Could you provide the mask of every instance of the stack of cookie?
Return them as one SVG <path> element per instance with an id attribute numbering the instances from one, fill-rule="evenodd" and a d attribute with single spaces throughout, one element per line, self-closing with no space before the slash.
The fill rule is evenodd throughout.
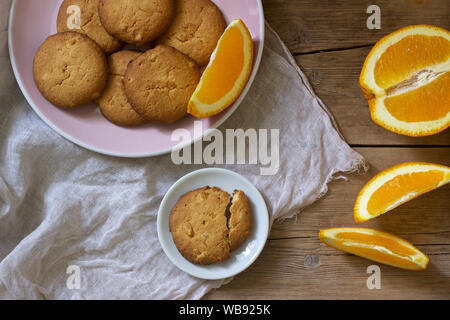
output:
<path id="1" fill-rule="evenodd" d="M 57 34 L 48 37 L 38 50 L 34 59 L 33 72 L 36 85 L 44 97 L 53 104 L 62 108 L 74 108 L 93 101 L 97 102 L 103 115 L 110 121 L 121 126 L 134 126 L 150 121 L 165 123 L 172 123 L 184 117 L 187 112 L 187 105 L 200 79 L 201 73 L 200 68 L 207 64 L 226 26 L 222 12 L 209 0 L 64 0 L 60 8 L 57 20 Z"/>

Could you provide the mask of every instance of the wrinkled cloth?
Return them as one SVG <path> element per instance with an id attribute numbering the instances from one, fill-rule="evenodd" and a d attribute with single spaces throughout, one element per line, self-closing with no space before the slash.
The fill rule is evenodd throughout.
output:
<path id="1" fill-rule="evenodd" d="M 199 299 L 212 289 L 217 288 L 233 279 L 210 281 L 194 278 L 175 267 L 165 255 L 158 241 L 156 223 L 159 204 L 169 187 L 182 176 L 206 165 L 175 165 L 169 155 L 139 159 L 127 159 L 101 155 L 82 148 L 68 141 L 50 129 L 33 111 L 18 88 L 10 65 L 7 43 L 7 21 L 9 1 L 3 0 L 0 5 L 0 192 L 0 298 L 7 299 Z M 270 212 L 271 221 L 291 217 L 326 193 L 328 183 L 339 172 L 353 172 L 364 166 L 364 159 L 347 145 L 339 133 L 326 107 L 314 93 L 307 79 L 274 31 L 266 25 L 266 41 L 260 68 L 253 85 L 242 104 L 219 129 L 252 128 L 279 129 L 279 171 L 274 175 L 260 175 L 260 167 L 253 165 L 219 165 L 241 174 L 250 180 L 264 196 Z M 81 279 L 79 289 L 68 288 L 68 268 L 71 264 L 79 267 Z"/>

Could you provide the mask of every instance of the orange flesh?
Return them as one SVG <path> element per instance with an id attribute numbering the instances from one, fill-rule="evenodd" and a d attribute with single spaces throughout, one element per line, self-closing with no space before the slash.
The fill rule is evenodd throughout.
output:
<path id="1" fill-rule="evenodd" d="M 224 34 L 221 40 L 213 63 L 208 69 L 202 84 L 202 89 L 198 94 L 198 99 L 205 104 L 212 104 L 218 101 L 232 90 L 235 83 L 239 77 L 243 69 L 245 56 L 244 55 L 244 38 L 239 28 L 237 27 L 230 27 Z"/>
<path id="2" fill-rule="evenodd" d="M 450 56 L 450 42 L 444 38 L 439 36 L 411 35 L 404 38 L 388 48 L 385 51 L 375 65 L 374 73 L 375 81 L 381 88 L 386 89 L 403 81 L 410 78 L 414 73 L 433 65 L 444 63 Z"/>
<path id="3" fill-rule="evenodd" d="M 431 170 L 426 172 L 416 172 L 397 176 L 380 187 L 373 193 L 367 205 L 367 211 L 372 215 L 377 215 L 386 212 L 386 208 L 387 208 L 395 203 L 404 196 L 405 196 L 413 192 L 419 195 L 429 191 L 437 187 L 440 181 L 444 180 L 444 173 L 437 170 Z"/>
<path id="4" fill-rule="evenodd" d="M 363 244 L 371 245 L 375 245 L 387 248 L 392 252 L 399 255 L 406 256 L 415 255 L 417 252 L 399 243 L 398 241 L 378 235 L 373 235 L 361 233 L 349 232 L 342 232 L 337 235 L 342 241 L 349 240 L 357 242 Z"/>
<path id="5" fill-rule="evenodd" d="M 450 72 L 448 72 L 440 76 L 430 83 L 426 85 L 399 95 L 389 97 L 385 99 L 385 105 L 388 111 L 397 119 L 401 121 L 409 122 L 432 121 L 445 117 L 450 110 Z"/>
<path id="6" fill-rule="evenodd" d="M 336 241 L 338 246 L 342 249 L 343 247 L 348 252 L 357 255 L 374 260 L 390 264 L 397 266 L 408 268 L 418 269 L 417 265 L 407 258 L 408 257 L 403 258 L 391 255 L 371 248 L 359 247 L 351 246 L 351 247 L 343 245 L 343 241 Z"/>

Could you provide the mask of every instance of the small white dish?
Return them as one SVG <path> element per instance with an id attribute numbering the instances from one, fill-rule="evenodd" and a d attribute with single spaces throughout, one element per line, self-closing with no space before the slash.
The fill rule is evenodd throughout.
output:
<path id="1" fill-rule="evenodd" d="M 178 268 L 195 277 L 204 279 L 215 280 L 231 277 L 241 272 L 250 266 L 254 262 L 261 252 L 266 242 L 269 231 L 269 217 L 267 207 L 263 198 L 259 191 L 254 187 L 252 183 L 242 176 L 232 171 L 218 168 L 207 168 L 198 170 L 188 174 L 178 180 L 167 192 L 162 201 L 158 212 L 157 221 L 157 228 L 159 240 L 164 251 L 168 257 Z M 250 235 L 242 245 L 237 249 L 231 252 L 230 258 L 220 263 L 216 263 L 209 265 L 199 265 L 191 263 L 180 254 L 173 241 L 171 233 L 169 229 L 169 216 L 172 209 L 180 197 L 184 194 L 190 191 L 206 186 L 215 186 L 231 194 L 236 189 L 244 191 L 251 203 L 253 218 L 253 228 Z"/>

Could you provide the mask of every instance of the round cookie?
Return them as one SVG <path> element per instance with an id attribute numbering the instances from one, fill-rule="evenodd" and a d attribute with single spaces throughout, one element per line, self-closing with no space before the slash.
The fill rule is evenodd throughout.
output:
<path id="1" fill-rule="evenodd" d="M 106 58 L 102 50 L 93 40 L 82 34 L 75 32 L 65 32 L 56 34 L 47 38 L 38 50 L 34 58 L 33 69 L 34 80 L 39 90 L 46 99 L 57 106 L 65 108 L 73 108 L 91 102 L 99 97 L 105 87 L 108 75 L 108 67 Z"/>
<path id="2" fill-rule="evenodd" d="M 113 54 L 108 58 L 109 70 L 109 78 L 105 89 L 101 97 L 97 100 L 101 113 L 110 121 L 121 126 L 132 126 L 139 125 L 146 122 L 146 120 L 136 113 L 129 103 L 126 97 L 123 82 L 124 75 L 127 67 L 130 62 L 143 53 L 126 49 Z"/>
<path id="3" fill-rule="evenodd" d="M 98 9 L 101 22 L 106 30 L 115 37 L 125 42 L 134 44 L 141 45 L 154 40 L 167 30 L 174 16 L 175 10 L 175 0 L 101 0 Z"/>
<path id="4" fill-rule="evenodd" d="M 232 251 L 238 248 L 244 242 L 246 238 L 250 235 L 253 224 L 252 212 L 249 199 L 248 198 L 243 191 L 235 190 L 233 194 L 232 203 L 229 210 L 230 212 L 230 216 L 228 221 L 230 250 Z"/>
<path id="5" fill-rule="evenodd" d="M 148 120 L 165 123 L 171 123 L 180 119 L 186 115 L 188 103 L 200 79 L 201 74 L 198 67 L 193 60 L 173 48 L 166 46 L 160 45 L 152 49 L 148 50 L 130 63 L 125 74 L 124 83 L 126 95 L 129 102 L 137 113 Z"/>
<path id="6" fill-rule="evenodd" d="M 106 54 L 110 54 L 118 50 L 122 47 L 123 43 L 112 36 L 105 30 L 100 21 L 98 10 L 99 0 L 64 0 L 59 10 L 57 20 L 57 32 L 75 31 L 86 35 L 96 42 L 103 50 Z"/>
<path id="7" fill-rule="evenodd" d="M 226 27 L 226 23 L 222 14 L 215 4 L 208 0 L 177 0 L 176 5 L 176 13 L 174 21 L 166 32 L 158 41 L 158 43 L 172 46 L 190 57 L 200 66 L 208 64 L 210 57 Z"/>
<path id="8" fill-rule="evenodd" d="M 169 225 L 173 240 L 178 250 L 185 258 L 194 263 L 201 264 L 209 264 L 222 261 L 226 259 L 230 256 L 230 251 L 228 239 L 227 219 L 225 213 L 230 200 L 230 195 L 218 188 L 205 187 L 184 194 L 178 201 L 172 210 L 169 219 Z"/>

